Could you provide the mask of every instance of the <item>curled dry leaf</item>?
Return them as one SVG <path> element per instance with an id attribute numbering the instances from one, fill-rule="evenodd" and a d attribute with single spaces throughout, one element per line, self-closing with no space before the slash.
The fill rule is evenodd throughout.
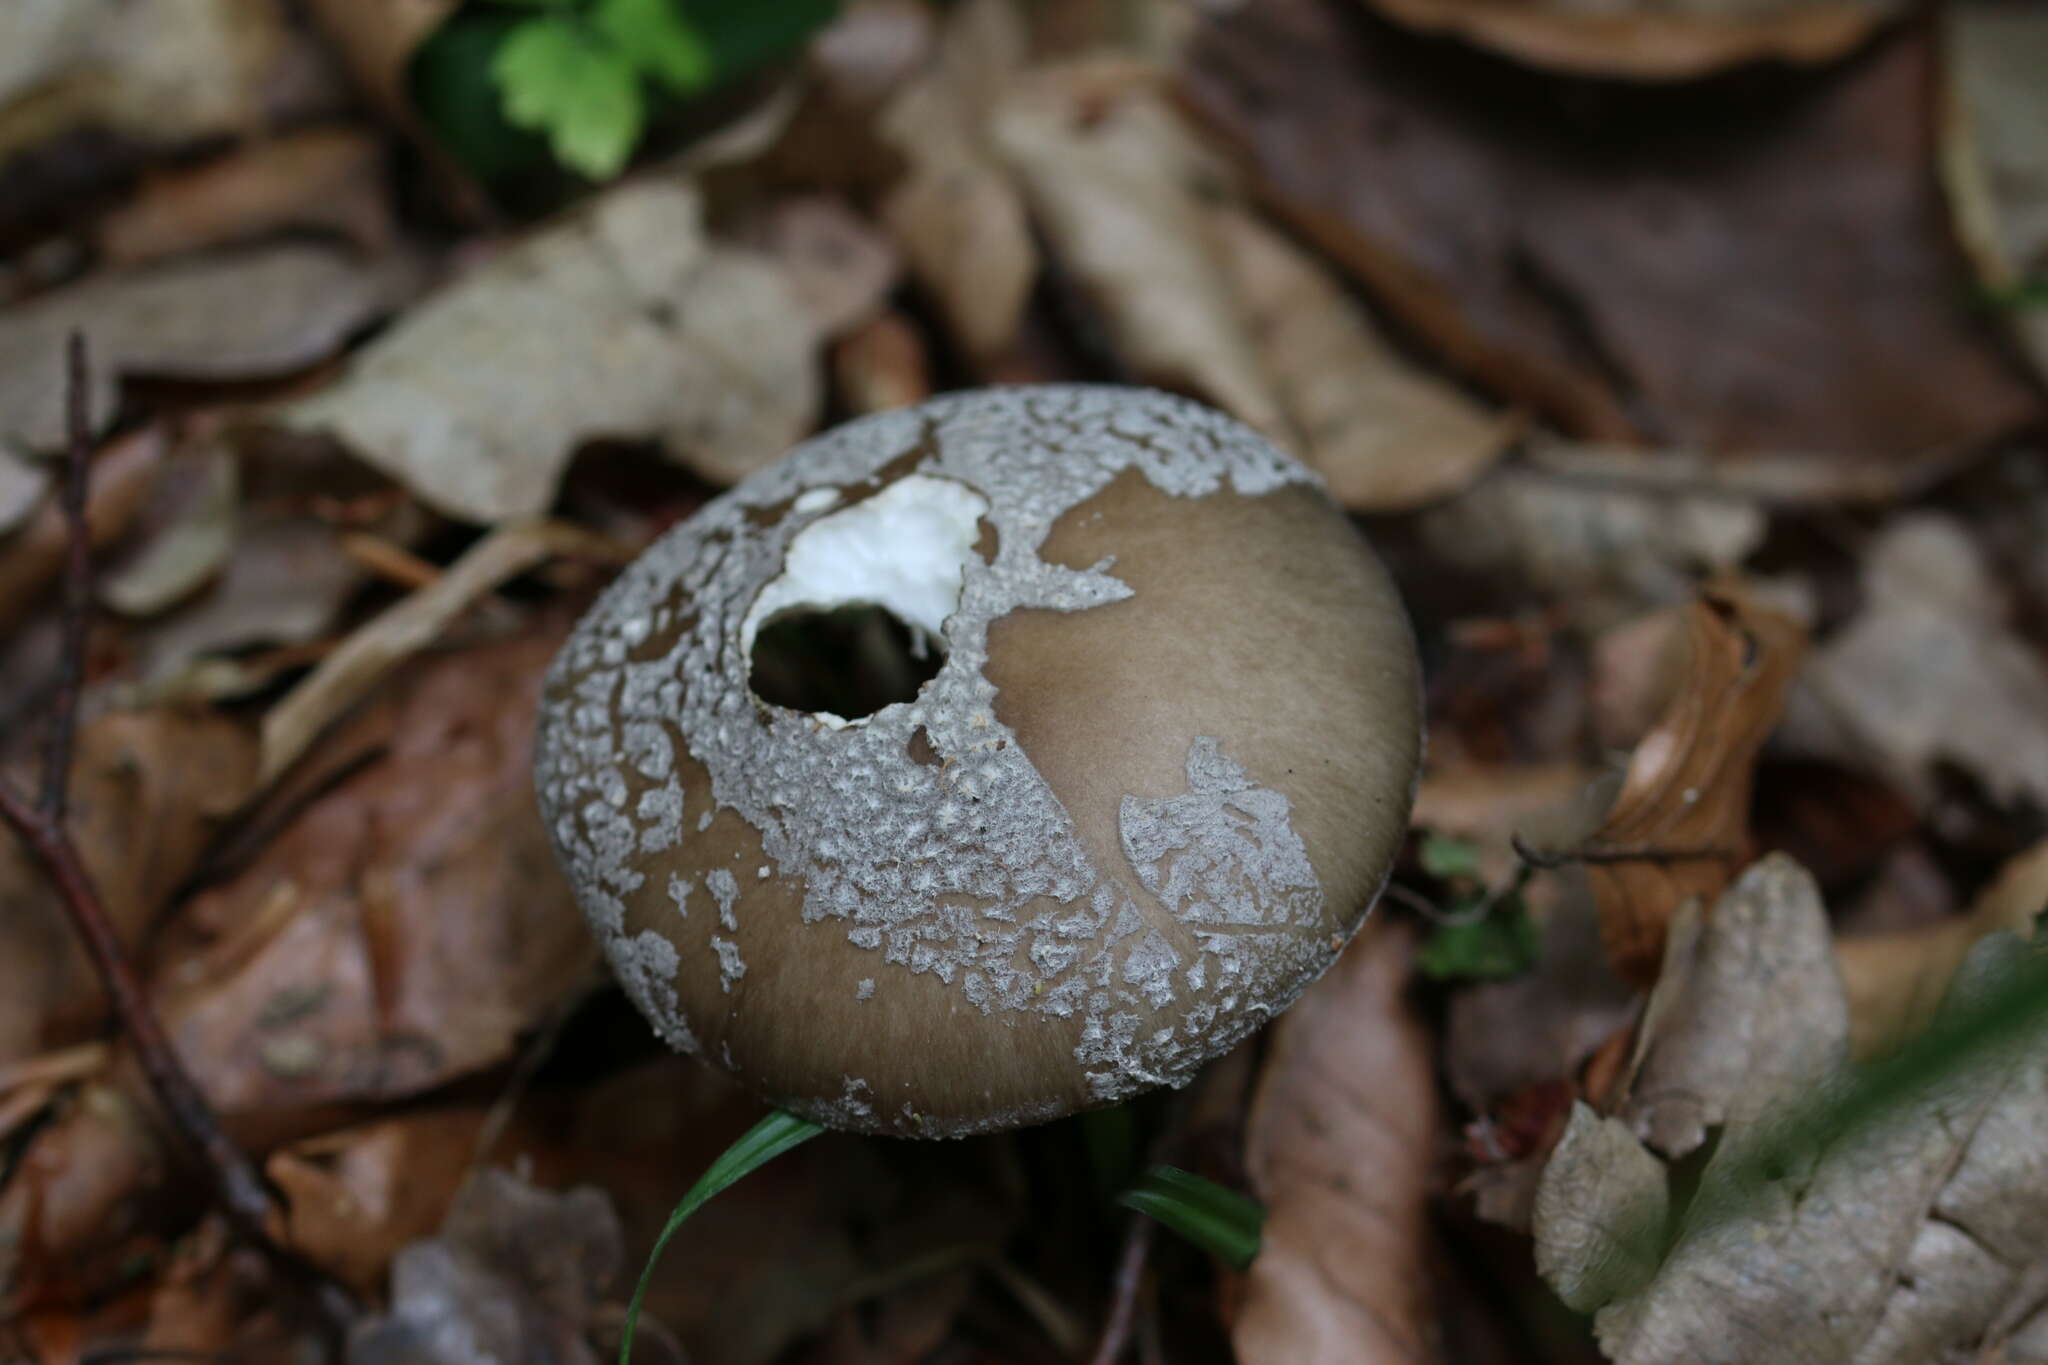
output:
<path id="1" fill-rule="evenodd" d="M 110 921 L 123 941 L 134 946 L 251 791 L 255 753 L 254 738 L 245 723 L 200 709 L 160 710 L 104 713 L 83 725 L 78 733 L 71 777 L 71 830 L 82 859 L 97 884 Z M 38 865 L 10 838 L 0 842 L 0 1062 L 93 1035 L 101 1027 L 105 1004 L 96 975 Z M 29 791 L 28 775 L 17 769 L 10 778 Z"/>
<path id="2" fill-rule="evenodd" d="M 1747 855 L 1749 806 L 1757 754 L 1777 722 L 1804 651 L 1806 633 L 1795 619 L 1730 591 L 1705 594 L 1689 611 L 1689 662 L 1683 687 L 1631 755 L 1623 786 L 1605 820 L 1582 848 L 1600 911 L 1603 941 L 1617 970 L 1640 982 L 1652 977 L 1664 952 L 1665 930 L 1681 905 L 1693 897 L 1710 902 L 1727 885 Z"/>
<path id="3" fill-rule="evenodd" d="M 896 94 L 879 115 L 878 132 L 907 160 L 909 171 L 883 202 L 882 215 L 903 249 L 914 274 L 933 295 L 950 327 L 971 356 L 984 360 L 1002 349 L 1016 333 L 1040 269 L 1022 198 L 987 141 L 987 123 L 997 101 L 1014 82 L 1027 58 L 1027 36 L 1011 0 L 964 0 L 949 16 L 930 67 Z"/>
<path id="4" fill-rule="evenodd" d="M 2048 83 L 2040 78 L 2048 63 L 2048 15 L 2035 5 L 1969 0 L 1941 10 L 1944 99 L 1940 165 L 1957 231 L 1981 282 L 2006 302 L 2008 319 L 2038 373 L 2048 378 L 2048 309 L 2040 298 L 2012 298 L 2048 278 L 2048 147 L 2039 131 L 2048 124 Z"/>
<path id="5" fill-rule="evenodd" d="M 1274 1028 L 1248 1120 L 1245 1157 L 1253 1189 L 1267 1209 L 1261 1250 L 1249 1270 L 1231 1340 L 1244 1365 L 1335 1365 L 1339 1362 L 1425 1362 L 1435 1359 L 1433 1306 L 1429 1289 L 1427 1204 L 1438 1117 L 1430 1038 L 1406 1000 L 1412 937 L 1395 922 L 1378 917 Z"/>
<path id="6" fill-rule="evenodd" d="M 2048 665 L 2007 623 L 2005 594 L 1968 527 L 1937 512 L 1916 512 L 1895 520 L 1867 549 L 1863 568 L 1863 608 L 1847 627 L 1820 647 L 1805 679 L 1813 705 L 1801 709 L 1797 738 L 1801 746 L 1850 761 L 1871 764 L 1923 802 L 1933 794 L 1933 767 L 1945 759 L 1972 775 L 1999 800 L 2029 799 L 2048 805 Z"/>
<path id="7" fill-rule="evenodd" d="M 2041 410 L 1958 290 L 1942 206 L 1930 179 L 1929 46 L 1910 30 L 1823 85 L 1745 101 L 1697 121 L 1646 118 L 1644 91 L 1602 86 L 1568 124 L 1553 88 L 1480 79 L 1320 0 L 1265 0 L 1209 17 L 1185 64 L 1189 100 L 1238 154 L 1263 201 L 1352 273 L 1450 362 L 1576 437 L 1725 451 L 1808 451 L 1902 464 L 1938 459 L 2028 421 Z M 1741 128 L 1740 155 L 1729 155 L 1732 128 Z"/>
<path id="8" fill-rule="evenodd" d="M 1796 1360 L 1814 1365 L 1913 1365 L 1965 1359 L 2039 1360 L 2038 1233 L 2048 1214 L 2048 1162 L 2037 1136 L 2048 1113 L 2048 1054 L 2037 1045 L 1996 1048 L 1865 1121 L 1838 1130 L 1810 1103 L 1847 1083 L 1848 1006 L 1836 973 L 1817 889 L 1797 864 L 1774 854 L 1743 875 L 1704 923 L 1696 955 L 1673 966 L 1719 996 L 1718 1008 L 1651 1011 L 1642 1045 L 1666 1059 L 1655 1083 L 1667 1098 L 1688 1093 L 1719 1118 L 1720 1136 L 1687 1203 L 1677 1171 L 1634 1143 L 1645 1124 L 1578 1116 L 1543 1176 L 1536 1228 L 1539 1260 L 1566 1301 L 1592 1312 L 1603 1349 L 1620 1365 Z M 1977 946 L 1951 998 L 1966 998 L 2023 950 L 2004 935 Z M 1669 1235 L 1658 1213 L 1661 1191 L 1677 1202 Z"/>
<path id="9" fill-rule="evenodd" d="M 324 230 L 340 234 L 366 253 L 382 250 L 392 238 L 391 207 L 383 181 L 382 157 L 377 141 L 364 131 L 326 127 L 259 141 L 195 168 L 159 172 L 147 178 L 134 198 L 102 219 L 93 232 L 104 264 L 130 265 L 250 239 L 281 230 Z"/>
<path id="10" fill-rule="evenodd" d="M 334 736 L 329 752 L 344 776 L 318 793 L 237 875 L 189 900 L 169 932 L 156 990 L 165 1026 L 209 1097 L 230 1115 L 295 1115 L 323 1103 L 407 1095 L 502 1060 L 518 1035 L 580 987 L 594 958 L 590 939 L 552 862 L 530 793 L 533 725 L 541 674 L 560 639 L 563 622 L 547 621 L 510 640 L 420 661 L 380 694 L 381 702 Z M 382 752 L 367 768 L 352 761 Z"/>
<path id="11" fill-rule="evenodd" d="M 560 475 L 579 443 L 601 436 L 660 439 L 671 456 L 714 482 L 730 482 L 781 454 L 814 420 L 819 401 L 815 327 L 781 269 L 754 251 L 709 243 L 702 232 L 700 195 L 688 182 L 657 178 L 615 187 L 570 220 L 541 230 L 443 289 L 358 353 L 332 387 L 274 411 L 269 421 L 293 432 L 329 434 L 442 512 L 466 522 L 487 523 L 539 513 L 552 501 Z"/>
<path id="12" fill-rule="evenodd" d="M 1522 425 L 1516 416 L 1489 413 L 1450 384 L 1413 367 L 1380 337 L 1374 325 L 1321 265 L 1241 208 L 1215 207 L 1206 215 L 1219 263 L 1234 287 L 1241 315 L 1305 459 L 1324 476 L 1334 497 L 1351 511 L 1396 512 L 1443 499 L 1465 488 L 1506 451 Z"/>
<path id="13" fill-rule="evenodd" d="M 1823 62 L 1843 55 L 1904 6 L 1897 0 L 1636 0 L 1596 5 L 1550 0 L 1368 0 L 1388 16 L 1425 31 L 1450 32 L 1527 62 L 1569 71 L 1639 80 L 1683 80 L 1739 63 L 1767 60 Z"/>
<path id="14" fill-rule="evenodd" d="M 993 118 L 993 139 L 1025 188 L 1055 252 L 1102 316 L 1118 359 L 1138 378 L 1165 388 L 1196 393 L 1278 439 L 1286 440 L 1288 424 L 1207 237 L 1200 187 L 1206 177 L 1204 154 L 1161 95 L 1140 85 L 1118 89 L 1116 68 L 1086 63 L 1037 69 L 1002 101 Z"/>
<path id="15" fill-rule="evenodd" d="M 1964 913 L 1919 929 L 1840 938 L 1836 945 L 1838 963 L 1849 1000 L 1851 1042 L 1858 1057 L 1868 1057 L 1921 1031 L 1931 1019 L 1970 948 L 1984 936 L 2006 930 L 2030 938 L 2035 920 L 2048 910 L 2048 840 L 2011 860 Z"/>
<path id="16" fill-rule="evenodd" d="M 102 274 L 0 312 L 0 440 L 37 450 L 60 449 L 65 432 L 63 367 L 66 339 L 75 331 L 85 334 L 93 357 L 91 411 L 95 431 L 112 419 L 121 376 L 138 374 L 196 380 L 238 380 L 284 375 L 326 358 L 356 332 L 408 296 L 418 273 L 413 261 L 398 254 L 366 259 L 352 252 L 310 243 L 282 243 L 221 255 L 190 258 Z"/>

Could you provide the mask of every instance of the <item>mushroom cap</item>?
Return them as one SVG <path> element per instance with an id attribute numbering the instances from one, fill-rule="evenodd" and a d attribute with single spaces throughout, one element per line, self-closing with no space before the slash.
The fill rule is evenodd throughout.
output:
<path id="1" fill-rule="evenodd" d="M 1387 575 L 1313 474 L 1237 421 L 1183 398 L 1123 387 L 1061 386 L 970 391 L 846 424 L 806 443 L 664 535 L 609 588 L 567 642 L 546 683 L 536 766 L 542 812 L 579 900 L 627 992 L 667 1041 L 724 1067 L 777 1107 L 841 1130 L 933 1137 L 1010 1129 L 1182 1082 L 1284 1008 L 1336 958 L 1382 888 L 1405 830 L 1421 757 L 1419 675 L 1410 627 Z M 849 719 L 765 702 L 749 685 L 760 629 L 788 612 L 872 603 L 943 641 L 944 661 L 913 697 Z"/>

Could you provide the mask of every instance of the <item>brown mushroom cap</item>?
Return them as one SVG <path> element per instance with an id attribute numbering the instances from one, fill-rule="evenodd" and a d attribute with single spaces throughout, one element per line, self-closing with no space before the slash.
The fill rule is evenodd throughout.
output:
<path id="1" fill-rule="evenodd" d="M 1405 828 L 1420 759 L 1419 677 L 1409 625 L 1383 569 L 1310 473 L 1241 424 L 1193 402 L 1143 390 L 1052 386 L 966 393 L 850 423 L 808 442 L 663 537 L 610 588 L 566 645 L 546 685 L 537 774 L 543 813 L 582 905 L 628 992 L 667 1040 L 725 1067 L 774 1104 L 834 1128 L 945 1137 L 1019 1126 L 1181 1082 L 1284 1008 L 1335 958 L 1382 888 Z M 771 704 L 749 688 L 759 631 L 786 612 L 871 602 L 942 639 L 945 660 L 912 697 L 852 719 Z"/>

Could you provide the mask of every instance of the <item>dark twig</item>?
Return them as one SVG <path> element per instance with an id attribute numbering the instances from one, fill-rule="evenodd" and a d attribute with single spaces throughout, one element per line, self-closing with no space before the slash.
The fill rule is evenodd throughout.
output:
<path id="1" fill-rule="evenodd" d="M 1156 1226 L 1153 1219 L 1143 1214 L 1136 1214 L 1131 1218 L 1113 1283 L 1110 1311 L 1090 1365 L 1112 1365 L 1122 1357 L 1130 1341 L 1146 1267 Z"/>
<path id="2" fill-rule="evenodd" d="M 84 508 L 91 437 L 84 398 L 86 373 L 83 340 L 74 335 L 69 350 L 70 445 L 64 495 L 70 542 L 62 607 L 64 651 L 48 741 L 40 801 L 34 805 L 12 784 L 0 777 L 0 822 L 12 829 L 41 867 L 86 948 L 145 1077 L 175 1133 L 208 1172 L 227 1220 L 241 1240 L 264 1255 L 290 1284 L 306 1291 L 335 1342 L 354 1310 L 347 1292 L 312 1264 L 277 1242 L 266 1226 L 274 1206 L 271 1190 L 245 1154 L 229 1139 L 205 1097 L 183 1065 L 151 1008 L 90 874 L 65 827 L 69 777 L 90 616 L 90 541 Z"/>
<path id="3" fill-rule="evenodd" d="M 1531 867 L 1541 870 L 1551 870 L 1570 865 L 1654 862 L 1735 861 L 1740 855 L 1736 849 L 1723 847 L 1670 848 L 1652 845 L 1608 845 L 1590 842 L 1570 850 L 1537 850 L 1525 843 L 1518 834 L 1510 837 L 1513 850 Z"/>

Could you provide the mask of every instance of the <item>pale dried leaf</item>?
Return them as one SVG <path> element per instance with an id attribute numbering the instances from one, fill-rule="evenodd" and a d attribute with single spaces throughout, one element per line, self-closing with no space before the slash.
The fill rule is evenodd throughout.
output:
<path id="1" fill-rule="evenodd" d="M 111 544 L 131 526 L 148 500 L 164 458 L 166 442 L 162 428 L 154 425 L 115 440 L 94 456 L 88 503 L 88 521 L 95 550 Z M 68 527 L 59 499 L 46 497 L 24 523 L 0 540 L 0 629 L 10 629 L 36 608 L 46 605 L 49 586 L 62 570 L 68 541 Z"/>
<path id="2" fill-rule="evenodd" d="M 899 91 L 883 110 L 876 124 L 881 137 L 907 160 L 911 170 L 882 203 L 882 215 L 903 248 L 913 272 L 933 294 L 950 327 L 972 356 L 986 357 L 1001 349 L 1015 335 L 1040 268 L 1021 196 L 986 141 L 987 121 L 995 101 L 1013 84 L 1027 57 L 1026 34 L 1011 0 L 968 0 L 955 8 L 942 32 L 932 67 Z"/>
<path id="3" fill-rule="evenodd" d="M 1211 245 L 1199 186 L 1207 172 L 1205 159 L 1165 99 L 1140 87 L 1103 101 L 1101 70 L 1079 65 L 1041 69 L 1004 100 L 993 118 L 994 139 L 1023 185 L 1056 254 L 1102 315 L 1118 358 L 1137 378 L 1166 388 L 1195 393 L 1284 442 L 1289 434 L 1287 419 Z"/>
<path id="4" fill-rule="evenodd" d="M 2035 920 L 2048 909 L 2048 842 L 2042 842 L 2008 862 L 1994 881 L 1982 891 L 1967 912 L 1919 929 L 1838 939 L 1836 946 L 1838 964 L 1849 998 L 1851 1044 L 1858 1056 L 1869 1056 L 1920 1031 L 1930 1021 L 1968 951 L 1982 937 L 2005 930 L 2029 937 Z"/>
<path id="5" fill-rule="evenodd" d="M 1801 736 L 1801 746 L 1874 765 L 1922 801 L 1932 796 L 1932 766 L 1945 759 L 1968 771 L 1999 799 L 2048 802 L 2048 665 L 2006 624 L 2003 592 L 1967 527 L 1939 513 L 1919 512 L 1900 518 L 1885 529 L 1865 552 L 1863 611 L 1818 650 L 1804 680 L 1834 732 L 1810 726 Z"/>
<path id="6" fill-rule="evenodd" d="M 608 542 L 566 522 L 516 522 L 493 532 L 470 549 L 435 582 L 417 591 L 363 625 L 263 717 L 259 786 L 268 787 L 292 765 L 326 727 L 360 700 L 395 667 L 437 640 L 456 617 L 508 580 L 550 558 L 568 553 L 616 560 L 619 552 Z"/>
<path id="7" fill-rule="evenodd" d="M 1415 367 L 1384 342 L 1373 322 L 1318 262 L 1240 207 L 1216 206 L 1205 214 L 1217 257 L 1236 294 L 1241 315 L 1306 462 L 1324 476 L 1333 497 L 1350 510 L 1367 513 L 1406 510 L 1461 492 L 1504 453 L 1522 425 L 1517 417 L 1490 413 L 1450 384 Z"/>
<path id="8" fill-rule="evenodd" d="M 1762 543 L 1767 523 L 1760 509 L 1751 503 L 1693 494 L 1661 493 L 1594 487 L 1532 469 L 1509 466 L 1494 471 L 1461 497 L 1425 513 L 1418 524 L 1431 549 L 1451 562 L 1477 571 L 1515 575 L 1543 594 L 1575 601 L 1575 611 L 1592 627 L 1636 615 L 1643 605 L 1668 604 L 1689 599 L 1700 576 L 1737 566 Z"/>
<path id="9" fill-rule="evenodd" d="M 1692 901 L 1673 920 L 1661 972 L 1646 1009 L 1620 1113 L 1651 1148 L 1670 1158 L 1696 1151 L 1712 1127 L 1753 1121 L 1763 1105 L 1840 1067 L 1848 1007 L 1828 946 L 1827 927 L 1816 884 L 1805 870 L 1784 855 L 1771 855 L 1750 868 L 1708 915 Z"/>
<path id="10" fill-rule="evenodd" d="M 1333 967 L 1275 1026 L 1248 1120 L 1245 1159 L 1253 1188 L 1267 1209 L 1261 1250 L 1249 1271 L 1231 1341 L 1244 1365 L 1337 1365 L 1341 1362 L 1425 1362 L 1435 1359 L 1428 1247 L 1428 1195 L 1439 1118 L 1428 1033 L 1405 1001 L 1412 938 L 1401 926 L 1383 918 L 1371 922 Z"/>
<path id="11" fill-rule="evenodd" d="M 1712 901 L 1748 855 L 1748 817 L 1757 756 L 1778 720 L 1805 649 L 1805 631 L 1797 620 L 1742 594 L 1715 590 L 1693 605 L 1688 616 L 1689 660 L 1684 685 L 1631 755 L 1622 787 L 1604 821 L 1584 846 L 1608 952 L 1618 971 L 1638 981 L 1648 980 L 1664 953 L 1665 926 L 1690 898 Z"/>
<path id="12" fill-rule="evenodd" d="M 234 553 L 239 501 L 238 466 L 232 454 L 216 447 L 167 464 L 144 516 L 141 542 L 98 574 L 95 585 L 101 603 L 127 616 L 155 616 L 191 594 L 216 574 Z"/>
<path id="13" fill-rule="evenodd" d="M 1645 1228 L 1661 1230 L 1668 1213 L 1669 1190 L 1664 1166 L 1638 1142 L 1627 1124 L 1613 1117 L 1600 1117 L 1583 1102 L 1574 1102 L 1566 1130 L 1551 1153 L 1536 1194 L 1532 1223 L 1537 1268 L 1567 1305 L 1583 1313 L 1640 1290 L 1657 1271 L 1657 1246 L 1641 1234 Z M 1627 1217 L 1618 1225 L 1605 1221 L 1602 1216 L 1619 1207 Z"/>
<path id="14" fill-rule="evenodd" d="M 841 200 L 823 196 L 793 196 L 776 202 L 752 236 L 752 244 L 767 252 L 781 266 L 799 300 L 809 312 L 818 336 L 836 338 L 868 320 L 880 309 L 898 280 L 902 266 L 895 246 Z"/>
<path id="15" fill-rule="evenodd" d="M 50 482 L 49 471 L 45 466 L 26 460 L 0 445 L 0 536 L 4 536 L 23 524 L 39 505 Z"/>
<path id="16" fill-rule="evenodd" d="M 286 374 L 326 358 L 356 332 L 409 295 L 417 267 L 402 255 L 366 259 L 348 251 L 306 243 L 282 243 L 222 255 L 198 257 L 103 274 L 0 312 L 0 441 L 38 450 L 58 450 L 65 440 L 65 340 L 75 331 L 85 334 L 91 353 L 91 414 L 95 431 L 111 420 L 120 378 L 136 374 L 198 380 L 242 380 Z"/>
<path id="17" fill-rule="evenodd" d="M 1943 7 L 1943 75 L 1948 94 L 1942 112 L 1941 167 L 1958 233 L 1982 282 L 1996 291 L 2009 291 L 2027 281 L 2048 278 L 2048 141 L 2040 133 L 2048 123 L 2048 16 L 2036 5 L 1973 0 Z M 2038 301 L 2009 310 L 2009 321 L 2038 373 L 2048 377 L 2048 308 Z"/>
<path id="18" fill-rule="evenodd" d="M 1570 0 L 1368 0 L 1390 17 L 1427 31 L 1453 33 L 1526 62 L 1576 72 L 1641 80 L 1685 80 L 1736 64 L 1772 60 L 1817 63 L 1839 58 L 1904 7 L 1900 0 L 1630 0 L 1592 5 Z"/>
<path id="19" fill-rule="evenodd" d="M 811 425 L 820 399 L 813 325 L 780 268 L 755 252 L 705 241 L 698 193 L 686 182 L 652 179 L 615 188 L 570 221 L 544 229 L 472 271 L 425 302 L 358 354 L 334 386 L 273 412 L 271 421 L 295 432 L 329 434 L 439 510 L 464 521 L 487 523 L 539 513 L 552 501 L 561 472 L 580 443 L 600 436 L 660 439 L 669 455 L 714 481 L 731 482 L 780 455 Z"/>

